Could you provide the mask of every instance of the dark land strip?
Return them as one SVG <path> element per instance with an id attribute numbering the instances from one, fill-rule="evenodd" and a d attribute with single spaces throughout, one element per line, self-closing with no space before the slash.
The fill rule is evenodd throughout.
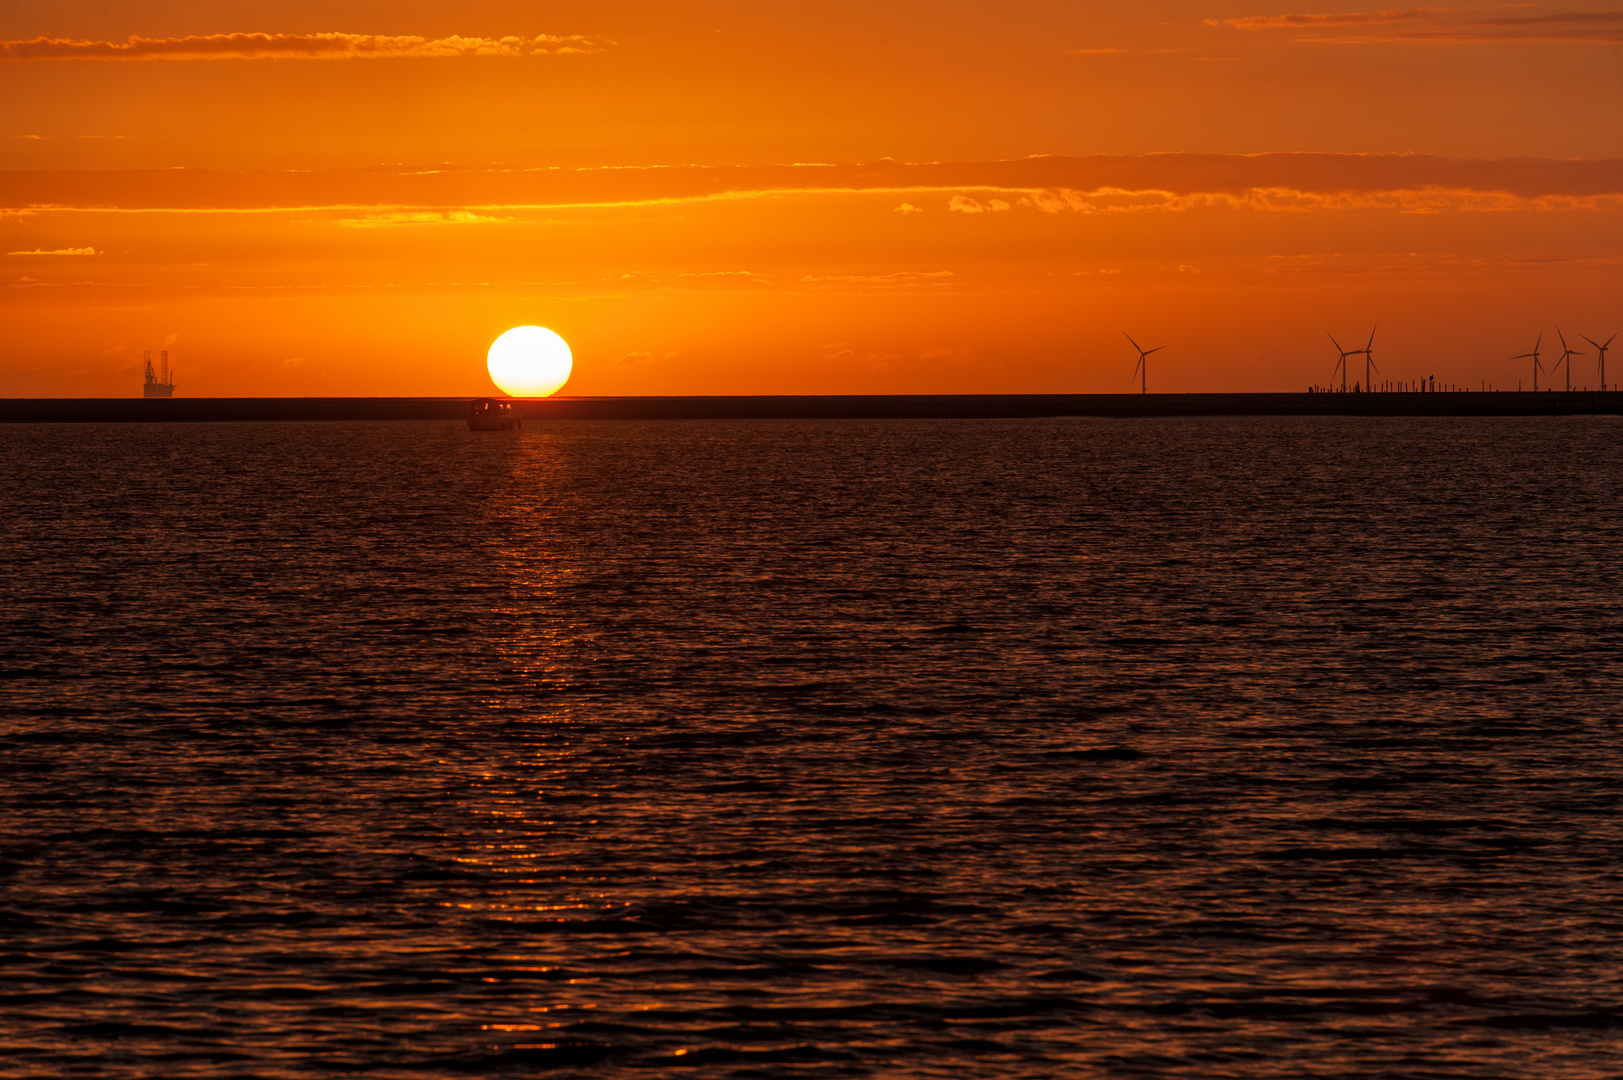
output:
<path id="1" fill-rule="evenodd" d="M 1623 391 L 1386 393 L 1080 394 L 768 396 L 567 397 L 514 401 L 523 419 L 984 419 L 1080 416 L 1121 418 L 1195 416 L 1546 416 L 1623 413 Z M 336 398 L 0 399 L 0 422 L 146 422 L 462 420 L 471 398 Z"/>

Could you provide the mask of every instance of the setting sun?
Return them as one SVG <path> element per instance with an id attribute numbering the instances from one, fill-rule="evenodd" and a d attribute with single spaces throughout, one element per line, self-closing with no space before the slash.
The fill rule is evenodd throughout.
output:
<path id="1" fill-rule="evenodd" d="M 499 336 L 489 349 L 487 363 L 491 379 L 502 391 L 514 397 L 544 397 L 552 395 L 568 381 L 572 370 L 572 354 L 568 345 L 557 333 L 545 328 L 531 325 L 514 328 Z"/>

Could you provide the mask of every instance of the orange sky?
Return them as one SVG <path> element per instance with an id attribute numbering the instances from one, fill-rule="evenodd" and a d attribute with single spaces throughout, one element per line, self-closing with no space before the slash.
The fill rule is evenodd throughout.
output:
<path id="1" fill-rule="evenodd" d="M 137 396 L 141 350 L 170 348 L 182 396 L 488 393 L 484 349 L 505 328 L 533 322 L 561 332 L 577 353 L 569 394 L 1130 391 L 1134 357 L 1121 333 L 1169 348 L 1152 358 L 1151 390 L 1293 390 L 1328 381 L 1335 357 L 1324 332 L 1360 341 L 1378 320 L 1376 360 L 1385 376 L 1515 387 L 1538 329 L 1604 338 L 1623 325 L 1623 13 L 1604 3 L 1515 3 L 1397 11 L 1263 3 L 621 3 L 9 0 L 0 18 L 0 396 Z M 1595 384 L 1592 354 L 1573 363 L 1575 384 Z"/>

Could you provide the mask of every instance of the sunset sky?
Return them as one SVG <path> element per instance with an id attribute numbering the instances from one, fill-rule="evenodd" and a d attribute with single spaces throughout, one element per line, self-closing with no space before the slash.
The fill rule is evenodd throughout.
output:
<path id="1" fill-rule="evenodd" d="M 1605 339 L 1623 322 L 1623 13 L 1617 0 L 1466 5 L 1395 10 L 1229 0 L 906 2 L 384 0 L 6 0 L 0 25 L 0 396 L 139 396 L 141 351 L 170 349 L 180 396 L 443 395 L 490 393 L 484 350 L 506 328 L 533 322 L 563 334 L 576 353 L 568 394 L 1129 392 L 1135 356 L 1122 333 L 1153 346 L 1151 390 L 1294 390 L 1329 381 L 1336 357 L 1325 332 L 1360 342 L 1378 322 L 1375 359 L 1384 377 L 1531 386 L 1525 353 L 1540 330 Z M 1572 382 L 1596 385 L 1593 350 L 1585 343 Z"/>

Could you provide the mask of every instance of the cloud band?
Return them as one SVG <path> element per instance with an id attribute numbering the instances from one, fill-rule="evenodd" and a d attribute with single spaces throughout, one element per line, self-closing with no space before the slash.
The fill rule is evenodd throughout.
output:
<path id="1" fill-rule="evenodd" d="M 561 53 L 598 51 L 598 46 L 586 38 L 550 36 L 486 38 L 456 36 L 441 38 L 330 33 L 304 34 L 232 33 L 161 38 L 132 37 L 123 42 L 44 38 L 0 42 L 0 61 L 95 61 L 168 60 L 424 58 L 457 57 L 522 57 Z"/>
<path id="2" fill-rule="evenodd" d="M 1553 12 L 1544 14 L 1485 18 L 1470 10 L 1431 7 L 1370 12 L 1293 13 L 1204 20 L 1207 25 L 1229 27 L 1247 32 L 1272 31 L 1292 33 L 1297 41 L 1357 44 L 1383 42 L 1435 43 L 1439 44 L 1546 43 L 1602 44 L 1623 42 L 1623 10 Z"/>
<path id="3" fill-rule="evenodd" d="M 236 171 L 185 169 L 0 172 L 0 212 L 51 209 L 227 211 L 316 208 L 554 207 L 634 204 L 799 193 L 1011 193 L 1148 193 L 1172 199 L 1251 197 L 1260 192 L 1293 192 L 1325 199 L 1371 197 L 1384 193 L 1439 191 L 1524 200 L 1610 198 L 1623 194 L 1623 160 L 1455 159 L 1413 154 L 1367 155 L 1300 153 L 1234 155 L 1177 153 L 1139 156 L 1046 157 L 972 162 L 598 168 L 380 168 L 322 171 Z"/>

